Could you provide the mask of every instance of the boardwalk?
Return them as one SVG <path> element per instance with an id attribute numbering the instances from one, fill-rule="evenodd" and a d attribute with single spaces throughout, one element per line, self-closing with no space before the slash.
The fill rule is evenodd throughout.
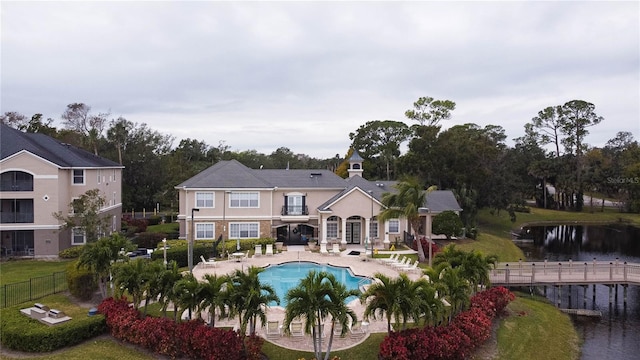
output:
<path id="1" fill-rule="evenodd" d="M 493 285 L 512 286 L 536 286 L 559 285 L 588 285 L 592 284 L 613 285 L 640 285 L 640 264 L 635 263 L 599 261 L 579 262 L 575 261 L 561 262 L 545 262 L 520 262 L 498 263 L 495 269 L 490 271 L 490 280 Z"/>

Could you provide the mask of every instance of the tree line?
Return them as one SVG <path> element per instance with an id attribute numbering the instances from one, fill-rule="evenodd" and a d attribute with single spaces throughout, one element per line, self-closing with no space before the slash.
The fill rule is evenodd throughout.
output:
<path id="1" fill-rule="evenodd" d="M 157 203 L 164 209 L 176 209 L 178 202 L 174 186 L 221 160 L 236 160 L 251 168 L 320 168 L 332 170 L 343 177 L 347 177 L 348 159 L 355 150 L 364 158 L 364 177 L 368 179 L 392 180 L 417 177 L 425 188 L 434 185 L 441 189 L 453 189 L 463 209 L 462 219 L 466 227 L 473 227 L 476 210 L 485 207 L 513 213 L 526 204 L 525 199 L 535 199 L 540 207 L 580 211 L 587 205 L 593 210 L 605 203 L 594 203 L 591 196 L 585 205 L 584 194 L 609 199 L 619 204 L 621 211 L 640 212 L 640 147 L 631 132 L 620 132 L 603 147 L 591 147 L 586 139 L 590 129 L 602 123 L 605 119 L 596 113 L 594 104 L 581 100 L 574 100 L 542 109 L 525 123 L 522 136 L 515 138 L 515 145 L 507 146 L 505 129 L 498 125 L 481 126 L 471 123 L 453 126 L 443 130 L 441 123 L 451 118 L 456 107 L 453 101 L 421 96 L 405 114 L 407 122 L 394 120 L 375 120 L 367 122 L 348 135 L 352 143 L 343 156 L 321 159 L 295 153 L 283 146 L 268 155 L 253 150 L 233 151 L 221 139 L 216 147 L 196 139 L 182 139 L 174 147 L 175 137 L 160 133 L 144 123 L 136 123 L 122 117 L 112 119 L 110 113 L 94 113 L 90 106 L 82 103 L 69 103 L 60 116 L 62 128 L 55 128 L 53 119 L 38 113 L 29 118 L 17 112 L 7 112 L 0 116 L 3 123 L 26 132 L 42 133 L 117 162 L 125 167 L 123 174 L 123 209 L 155 208 Z"/>

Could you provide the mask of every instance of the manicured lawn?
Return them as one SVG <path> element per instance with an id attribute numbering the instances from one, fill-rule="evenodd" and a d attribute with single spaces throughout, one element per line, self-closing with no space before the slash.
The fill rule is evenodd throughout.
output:
<path id="1" fill-rule="evenodd" d="M 155 233 L 169 233 L 178 232 L 179 230 L 179 224 L 174 222 L 172 223 L 166 223 L 155 225 L 148 226 L 146 231 L 148 232 Z"/>
<path id="2" fill-rule="evenodd" d="M 51 261 L 29 260 L 10 260 L 12 261 L 0 262 L 0 285 L 24 281 L 28 281 L 30 278 L 35 277 L 50 275 L 55 272 L 64 271 L 67 265 L 74 260 Z"/>
<path id="3" fill-rule="evenodd" d="M 130 346 L 125 346 L 113 339 L 105 338 L 88 341 L 82 344 L 49 354 L 40 356 L 29 356 L 29 359 L 44 360 L 84 360 L 89 359 L 112 360 L 147 360 L 156 359 L 156 357 L 148 355 Z M 3 359 L 22 359 L 23 356 L 18 357 L 2 356 Z"/>
<path id="4" fill-rule="evenodd" d="M 555 306 L 544 299 L 530 297 L 525 294 L 509 304 L 507 308 L 511 315 L 503 320 L 497 333 L 498 353 L 496 359 L 501 360 L 517 359 L 522 360 L 534 360 L 542 358 L 549 360 L 578 360 L 580 343 L 579 338 L 568 316 L 558 311 Z"/>
<path id="5" fill-rule="evenodd" d="M 344 360 L 364 360 L 377 359 L 380 345 L 387 333 L 376 333 L 370 335 L 364 342 L 355 347 L 344 350 L 331 352 L 331 358 L 337 356 Z M 294 351 L 280 347 L 266 341 L 263 347 L 263 351 L 270 359 L 287 360 L 298 360 L 302 358 L 309 360 L 313 358 L 313 352 Z"/>
<path id="6" fill-rule="evenodd" d="M 524 259 L 524 252 L 514 244 L 509 238 L 501 237 L 492 234 L 481 229 L 481 232 L 476 240 L 466 240 L 455 245 L 465 251 L 475 250 L 480 252 L 484 255 L 498 255 L 498 262 L 516 261 L 519 259 Z"/>

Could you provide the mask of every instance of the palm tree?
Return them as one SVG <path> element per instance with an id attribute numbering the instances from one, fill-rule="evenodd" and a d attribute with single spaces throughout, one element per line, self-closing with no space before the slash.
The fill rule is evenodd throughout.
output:
<path id="1" fill-rule="evenodd" d="M 200 302 L 198 295 L 200 285 L 197 279 L 190 272 L 177 282 L 176 282 L 173 288 L 175 293 L 177 302 L 175 305 L 175 312 L 186 310 L 188 310 L 188 318 L 192 320 L 192 313 L 198 309 Z"/>
<path id="2" fill-rule="evenodd" d="M 340 324 L 341 330 L 340 336 L 344 336 L 348 330 L 349 323 L 354 323 L 357 321 L 357 317 L 354 311 L 346 305 L 346 300 L 352 296 L 358 296 L 361 292 L 358 290 L 348 290 L 344 284 L 336 280 L 330 273 L 327 279 L 331 284 L 333 290 L 330 296 L 332 302 L 332 306 L 329 311 L 330 315 L 332 316 L 330 334 L 327 350 L 325 356 L 325 360 L 329 360 L 334 335 L 334 331 L 336 323 Z"/>
<path id="3" fill-rule="evenodd" d="M 381 273 L 376 273 L 374 276 L 376 280 L 360 297 L 361 303 L 366 304 L 364 315 L 365 320 L 372 316 L 375 320 L 378 316 L 386 318 L 388 333 L 391 333 L 391 325 L 392 317 L 396 324 L 400 324 L 401 328 L 405 330 L 407 322 L 411 319 L 417 322 L 422 317 L 427 309 L 427 305 L 421 297 L 428 294 L 428 290 L 423 288 L 431 285 L 423 281 L 414 282 L 405 274 L 401 274 L 398 278 L 392 279 Z"/>
<path id="4" fill-rule="evenodd" d="M 437 320 L 441 318 L 445 310 L 444 303 L 437 296 L 437 291 L 436 286 L 424 277 L 422 277 L 415 281 L 415 293 L 416 297 L 419 301 L 415 308 L 415 312 L 418 314 L 418 318 L 423 318 L 424 322 L 424 326 L 437 324 Z"/>
<path id="5" fill-rule="evenodd" d="M 148 305 L 151 299 L 158 299 L 161 297 L 163 289 L 163 277 L 166 270 L 165 266 L 162 260 L 157 260 L 152 262 L 148 262 L 146 265 L 144 275 L 144 307 L 143 316 L 147 316 L 147 311 Z"/>
<path id="6" fill-rule="evenodd" d="M 383 194 L 382 201 L 385 208 L 379 215 L 380 221 L 386 221 L 390 219 L 401 218 L 403 217 L 407 219 L 410 227 L 409 232 L 413 232 L 417 234 L 421 224 L 421 220 L 419 212 L 419 208 L 424 207 L 426 202 L 426 198 L 428 193 L 436 189 L 435 185 L 425 189 L 416 177 L 407 177 L 402 181 L 393 186 L 398 192 Z M 425 255 L 420 243 L 418 249 L 418 255 L 421 262 L 425 262 Z"/>
<path id="7" fill-rule="evenodd" d="M 449 302 L 451 306 L 451 311 L 449 314 L 449 318 L 460 311 L 465 309 L 468 304 L 470 299 L 471 289 L 470 282 L 461 276 L 462 271 L 462 267 L 453 268 L 447 263 L 441 264 L 430 272 L 430 277 L 432 275 L 441 296 Z"/>
<path id="8" fill-rule="evenodd" d="M 206 274 L 204 277 L 205 282 L 200 286 L 200 292 L 198 297 L 202 299 L 200 306 L 204 309 L 208 307 L 210 319 L 208 326 L 215 327 L 216 310 L 219 310 L 221 318 L 226 316 L 225 308 L 229 302 L 226 290 L 226 286 L 229 280 L 227 276 L 218 276 L 214 274 Z"/>
<path id="9" fill-rule="evenodd" d="M 117 296 L 123 296 L 125 291 L 131 295 L 134 308 L 138 308 L 142 300 L 144 288 L 146 266 L 147 260 L 145 259 L 136 259 L 117 264 L 114 268 L 114 282 Z"/>
<path id="10" fill-rule="evenodd" d="M 111 277 L 111 267 L 116 261 L 124 256 L 120 253 L 121 249 L 130 247 L 130 242 L 125 238 L 116 233 L 108 237 L 102 238 L 92 243 L 88 243 L 84 248 L 76 264 L 76 268 L 88 268 L 93 274 L 99 286 L 100 292 L 103 298 L 108 297 L 108 283 Z"/>
<path id="11" fill-rule="evenodd" d="M 230 316 L 238 315 L 240 323 L 240 333 L 242 336 L 246 335 L 248 325 L 250 335 L 255 335 L 257 318 L 260 318 L 262 324 L 266 324 L 266 308 L 270 302 L 275 302 L 279 304 L 280 300 L 272 286 L 268 284 L 261 283 L 258 276 L 264 269 L 252 266 L 245 272 L 237 269 L 230 277 L 227 283 L 230 308 L 231 312 Z"/>
<path id="12" fill-rule="evenodd" d="M 167 310 L 169 303 L 173 302 L 174 304 L 178 304 L 178 297 L 174 287 L 175 283 L 182 279 L 183 276 L 175 260 L 168 263 L 168 267 L 161 273 L 160 278 L 158 301 L 162 306 L 162 312 L 164 317 L 167 317 Z M 178 309 L 174 309 L 174 321 L 177 317 Z"/>
<path id="13" fill-rule="evenodd" d="M 456 248 L 455 244 L 450 244 L 443 249 L 440 253 L 436 255 L 434 263 L 436 267 L 442 264 L 447 264 L 453 268 L 461 268 L 461 276 L 469 281 L 472 285 L 473 292 L 477 291 L 478 285 L 489 285 L 489 272 L 492 266 L 495 266 L 498 259 L 496 255 L 483 256 L 480 252 L 474 250 L 467 252 Z"/>
<path id="14" fill-rule="evenodd" d="M 325 271 L 310 271 L 305 278 L 301 279 L 298 285 L 288 291 L 286 296 L 287 304 L 284 324 L 285 332 L 289 331 L 290 324 L 297 318 L 304 318 L 304 331 L 312 336 L 314 347 L 314 352 L 316 360 L 322 360 L 322 339 L 323 323 L 328 316 L 332 315 L 331 336 L 325 358 L 328 359 L 333 338 L 333 331 L 337 321 L 342 327 L 342 333 L 345 334 L 350 319 L 355 322 L 357 318 L 354 312 L 345 305 L 346 298 L 358 295 L 356 290 L 347 290 L 345 286 L 336 280 L 335 276 Z"/>

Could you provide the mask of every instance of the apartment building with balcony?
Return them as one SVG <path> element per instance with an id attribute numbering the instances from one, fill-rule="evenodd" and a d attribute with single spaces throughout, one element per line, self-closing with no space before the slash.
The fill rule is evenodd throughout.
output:
<path id="1" fill-rule="evenodd" d="M 69 247 L 87 243 L 84 234 L 80 229 L 65 229 L 60 221 L 52 215 L 56 213 L 69 214 L 72 210 L 70 206 L 72 201 L 91 189 L 98 189 L 105 200 L 105 205 L 100 213 L 109 219 L 109 227 L 104 230 L 106 234 L 120 229 L 122 210 L 121 193 L 122 183 L 122 165 L 42 134 L 32 133 L 25 133 L 2 124 L 0 130 L 0 241 L 2 256 L 57 257 L 60 251 Z"/>
<path id="2" fill-rule="evenodd" d="M 383 208 L 382 197 L 384 193 L 395 191 L 394 181 L 370 181 L 363 178 L 362 158 L 355 152 L 350 159 L 349 178 L 344 179 L 327 170 L 291 169 L 251 169 L 234 160 L 219 162 L 175 187 L 179 193 L 179 220 L 181 239 L 216 239 L 222 236 L 225 240 L 270 237 L 286 244 L 305 244 L 310 241 L 319 242 L 338 242 L 344 247 L 349 244 L 374 244 L 379 247 L 387 247 L 409 229 L 406 219 L 391 219 L 385 222 L 379 222 L 377 216 Z M 438 190 L 429 193 L 425 205 L 420 209 L 423 223 L 422 233 L 431 232 L 431 217 L 445 210 L 462 211 L 453 194 L 447 190 Z"/>

